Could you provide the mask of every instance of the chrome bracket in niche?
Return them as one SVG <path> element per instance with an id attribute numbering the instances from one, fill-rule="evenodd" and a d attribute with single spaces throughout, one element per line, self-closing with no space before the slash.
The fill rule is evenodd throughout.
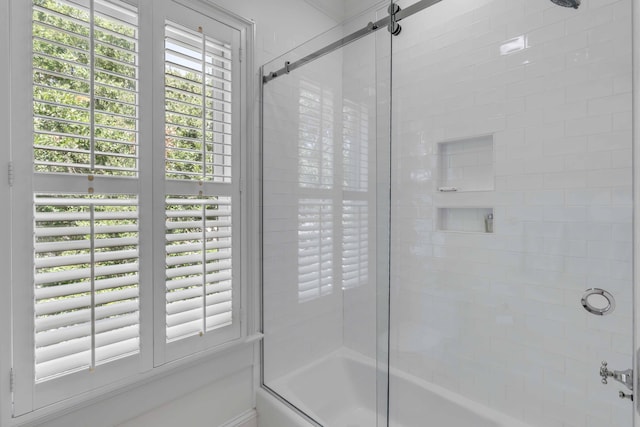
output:
<path id="1" fill-rule="evenodd" d="M 598 288 L 590 288 L 585 291 L 581 299 L 581 303 L 585 310 L 592 314 L 601 316 L 611 314 L 615 308 L 615 300 L 612 294 L 605 290 Z"/>

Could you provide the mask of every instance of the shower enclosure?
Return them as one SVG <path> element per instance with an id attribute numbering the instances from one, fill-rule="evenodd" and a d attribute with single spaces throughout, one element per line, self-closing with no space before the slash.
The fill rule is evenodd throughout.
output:
<path id="1" fill-rule="evenodd" d="M 633 125 L 632 0 L 549 1 L 545 0 L 414 0 L 379 4 L 263 67 L 262 106 L 262 304 L 263 328 L 262 369 L 263 397 L 283 412 L 296 411 L 299 425 L 345 426 L 524 426 L 534 427 L 633 426 L 633 384 Z"/>

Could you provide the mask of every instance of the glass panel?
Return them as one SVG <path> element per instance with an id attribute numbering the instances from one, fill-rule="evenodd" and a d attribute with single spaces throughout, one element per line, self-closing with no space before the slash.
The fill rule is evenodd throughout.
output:
<path id="1" fill-rule="evenodd" d="M 607 360 L 609 369 L 624 370 L 632 367 L 632 200 L 631 1 L 583 1 L 578 9 L 561 7 L 545 0 L 509 2 L 490 0 L 442 2 L 402 21 L 403 33 L 393 39 L 393 106 L 391 260 L 391 341 L 390 426 L 632 426 L 632 402 L 618 397 L 618 391 L 631 392 L 611 378 L 604 386 L 598 373 L 602 360 Z M 617 305 L 613 313 L 599 317 L 585 311 L 580 302 L 585 289 L 602 288 L 614 295 Z M 405 9 L 411 2 L 399 2 Z"/>
<path id="2" fill-rule="evenodd" d="M 387 184 L 378 195 L 377 182 L 389 179 L 389 60 L 390 36 L 387 31 L 379 31 L 264 84 L 263 104 L 263 241 L 264 385 L 296 407 L 317 423 L 327 426 L 386 426 L 387 396 L 388 304 L 388 235 L 389 189 Z M 265 73 L 280 69 L 287 60 L 294 61 L 347 35 L 386 15 L 386 6 L 378 16 L 371 12 L 329 32 L 264 67 Z"/>

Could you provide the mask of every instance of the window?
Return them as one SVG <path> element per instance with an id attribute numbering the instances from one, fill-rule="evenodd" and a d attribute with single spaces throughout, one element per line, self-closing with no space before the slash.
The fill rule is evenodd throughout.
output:
<path id="1" fill-rule="evenodd" d="M 165 235 L 165 245 L 161 262 L 164 267 L 165 285 L 165 334 L 156 337 L 158 343 L 165 343 L 164 348 L 157 348 L 157 353 L 172 359 L 187 355 L 194 348 L 203 348 L 226 341 L 239 334 L 239 314 L 237 297 L 239 278 L 239 233 L 235 225 L 239 223 L 239 147 L 234 142 L 240 132 L 239 122 L 240 112 L 237 100 L 240 93 L 240 59 L 238 50 L 239 36 L 237 30 L 215 21 L 204 22 L 199 15 L 191 11 L 182 11 L 180 22 L 171 14 L 163 22 L 164 54 L 164 154 L 161 167 L 156 168 L 155 182 L 164 181 L 163 204 L 157 203 L 157 211 L 165 211 L 164 227 L 156 233 Z"/>
<path id="2" fill-rule="evenodd" d="M 32 46 L 21 45 L 19 35 L 12 48 L 32 51 L 28 59 L 15 61 L 17 74 L 14 108 L 32 113 L 13 124 L 15 184 L 12 189 L 14 230 L 33 239 L 16 238 L 11 244 L 15 255 L 12 271 L 15 309 L 14 352 L 24 357 L 15 357 L 14 416 L 19 415 L 169 362 L 240 338 L 241 229 L 243 206 L 240 190 L 245 98 L 247 73 L 241 60 L 241 43 L 245 43 L 248 24 L 208 7 L 196 12 L 190 4 L 168 0 L 14 0 L 14 20 L 28 29 L 21 34 Z"/>
<path id="3" fill-rule="evenodd" d="M 121 194 L 117 189 L 132 184 L 119 182 L 138 176 L 138 39 L 137 9 L 119 1 L 88 3 L 84 5 L 56 0 L 33 0 L 33 166 L 39 177 L 33 181 L 34 193 L 34 250 L 35 382 L 42 382 L 80 370 L 90 369 L 112 360 L 139 352 L 139 267 L 138 194 Z M 113 177 L 112 181 L 97 191 L 99 175 Z M 88 182 L 86 194 L 67 191 Z M 48 181 L 51 176 L 57 177 L 55 183 Z"/>

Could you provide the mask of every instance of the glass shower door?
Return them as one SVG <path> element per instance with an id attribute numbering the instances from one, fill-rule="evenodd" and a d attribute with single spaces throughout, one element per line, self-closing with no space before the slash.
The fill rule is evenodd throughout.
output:
<path id="1" fill-rule="evenodd" d="M 389 147 L 390 33 L 381 30 L 298 66 L 292 64 L 378 19 L 375 11 L 352 20 L 264 66 L 262 146 L 263 220 L 263 386 L 286 403 L 296 408 L 312 423 L 325 426 L 387 426 L 387 408 L 388 327 Z M 270 73 L 284 68 L 275 78 Z"/>
<path id="2" fill-rule="evenodd" d="M 578 9 L 560 7 L 549 1 L 446 0 L 402 21 L 402 33 L 393 39 L 393 99 L 391 237 L 390 417 L 392 426 L 452 425 L 495 426 L 632 426 L 632 408 L 623 372 L 632 366 L 632 125 L 631 0 L 607 1 L 584 0 Z M 615 307 L 602 316 L 586 311 L 581 298 L 591 292 L 595 309 L 608 306 L 601 288 L 615 298 Z M 609 384 L 603 384 L 599 372 L 603 359 L 609 363 L 602 373 Z M 608 375 L 617 370 L 620 383 Z M 399 1 L 403 9 L 414 1 Z"/>

